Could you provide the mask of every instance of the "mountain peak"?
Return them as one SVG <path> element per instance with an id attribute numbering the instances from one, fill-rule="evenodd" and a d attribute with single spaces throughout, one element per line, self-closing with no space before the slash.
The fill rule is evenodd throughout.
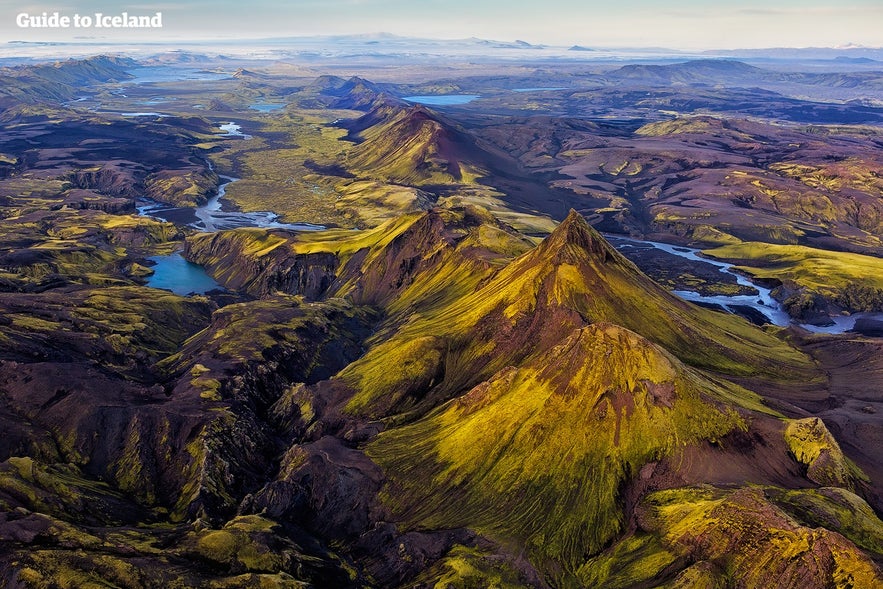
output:
<path id="1" fill-rule="evenodd" d="M 419 104 L 402 109 L 394 107 L 373 111 L 349 127 L 352 134 L 363 141 L 350 153 L 350 164 L 368 175 L 411 185 L 460 183 L 464 178 L 464 170 L 471 170 L 473 174 L 477 168 L 471 162 L 486 162 L 487 155 L 476 146 L 472 137 L 444 118 Z"/>
<path id="2" fill-rule="evenodd" d="M 583 252 L 589 253 L 591 257 L 603 262 L 620 259 L 621 255 L 605 240 L 601 234 L 588 223 L 582 215 L 572 208 L 567 216 L 540 246 L 543 254 L 552 258 L 557 262 L 567 262 L 569 258 L 584 258 Z"/>

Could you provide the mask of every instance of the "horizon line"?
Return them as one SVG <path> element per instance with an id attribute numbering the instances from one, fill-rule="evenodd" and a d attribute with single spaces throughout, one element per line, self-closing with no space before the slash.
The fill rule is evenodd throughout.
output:
<path id="1" fill-rule="evenodd" d="M 678 53 L 712 52 L 716 51 L 737 52 L 741 51 L 750 52 L 791 50 L 806 51 L 816 50 L 847 51 L 855 50 L 878 51 L 883 50 L 883 46 L 870 46 L 850 43 L 835 45 L 781 46 L 749 47 L 723 47 L 683 48 L 654 45 L 595 45 L 587 43 L 574 43 L 563 45 L 557 45 L 545 43 L 534 43 L 521 39 L 505 40 L 472 36 L 468 37 L 430 37 L 408 36 L 380 31 L 361 33 L 331 33 L 312 35 L 267 36 L 220 39 L 196 37 L 183 37 L 176 39 L 166 39 L 152 40 L 148 39 L 132 40 L 113 38 L 90 38 L 84 37 L 61 40 L 36 40 L 12 39 L 4 41 L 4 45 L 30 45 L 41 46 L 64 45 L 117 45 L 140 46 L 165 46 L 177 44 L 218 45 L 235 45 L 303 40 L 344 39 L 366 39 L 379 38 L 448 43 L 477 41 L 513 45 L 519 45 L 526 50 L 531 49 L 541 50 L 546 49 L 571 50 L 578 47 L 591 51 L 662 51 Z"/>

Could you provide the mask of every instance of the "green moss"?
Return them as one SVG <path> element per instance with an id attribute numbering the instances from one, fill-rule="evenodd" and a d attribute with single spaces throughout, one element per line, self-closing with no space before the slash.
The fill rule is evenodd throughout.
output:
<path id="1" fill-rule="evenodd" d="M 255 572 L 276 572 L 283 568 L 283 555 L 266 544 L 272 540 L 278 524 L 259 516 L 242 516 L 235 518 L 226 524 L 223 529 L 202 531 L 195 534 L 194 548 L 197 555 L 218 565 L 223 565 L 231 570 L 242 569 Z"/>
<path id="2" fill-rule="evenodd" d="M 661 586 L 660 589 L 691 589 L 700 587 L 704 589 L 726 589 L 732 585 L 725 574 L 713 563 L 702 561 L 692 565 L 680 572 L 674 580 Z"/>
<path id="3" fill-rule="evenodd" d="M 876 257 L 852 253 L 831 251 L 796 245 L 778 245 L 755 242 L 750 242 L 711 249 L 703 252 L 714 257 L 735 261 L 740 264 L 739 269 L 759 278 L 789 281 L 851 311 L 873 311 L 883 309 L 883 260 Z"/>
<path id="4" fill-rule="evenodd" d="M 328 110 L 316 111 L 286 109 L 263 121 L 262 133 L 249 141 L 228 147 L 223 154 L 216 154 L 212 157 L 220 166 L 240 170 L 235 174 L 243 179 L 228 186 L 225 195 L 244 211 L 276 211 L 282 214 L 282 220 L 288 222 L 334 223 L 342 227 L 353 226 L 353 221 L 336 208 L 337 191 L 334 185 L 340 181 L 340 177 L 318 174 L 305 165 L 308 160 L 324 165 L 335 164 L 353 146 L 352 142 L 343 140 L 346 130 L 325 125 L 336 118 L 350 117 L 357 113 Z"/>
<path id="5" fill-rule="evenodd" d="M 393 335 L 383 334 L 385 342 L 373 348 L 345 374 L 348 382 L 359 388 L 358 399 L 352 410 L 374 414 L 396 408 L 385 399 L 389 377 L 375 387 L 373 378 L 360 377 L 355 373 L 381 375 L 391 354 L 399 360 L 420 338 L 433 337 L 443 341 L 450 354 L 445 354 L 445 374 L 465 374 L 471 370 L 473 383 L 516 361 L 494 351 L 520 330 L 519 323 L 541 323 L 547 326 L 539 337 L 548 337 L 569 325 L 576 327 L 585 322 L 610 322 L 629 328 L 671 352 L 688 364 L 719 373 L 796 383 L 817 382 L 823 378 L 809 358 L 788 344 L 738 318 L 695 307 L 673 297 L 610 249 L 599 256 L 554 234 L 546 242 L 505 265 L 501 270 L 472 262 L 462 256 L 439 254 L 428 273 L 415 277 L 388 308 L 393 312 L 419 311 Z M 753 409 L 763 406 L 758 397 L 731 384 L 719 388 L 717 396 Z M 424 381 L 434 378 L 432 367 L 425 365 Z M 587 226 L 574 232 L 592 232 Z M 469 365 L 482 367 L 479 374 Z"/>
<path id="6" fill-rule="evenodd" d="M 820 418 L 814 417 L 788 421 L 785 431 L 785 440 L 791 452 L 798 461 L 806 467 L 808 478 L 820 484 L 828 486 L 839 486 L 854 490 L 855 481 L 868 480 L 858 467 L 845 456 L 837 443 Z"/>
<path id="7" fill-rule="evenodd" d="M 834 487 L 827 487 L 818 489 L 807 489 L 787 491 L 774 489 L 767 491 L 776 504 L 791 514 L 806 525 L 813 527 L 822 527 L 839 532 L 860 547 L 878 555 L 883 555 L 883 523 L 866 501 L 848 490 Z"/>
<path id="8" fill-rule="evenodd" d="M 103 519 L 109 522 L 116 522 L 116 516 L 108 506 L 121 497 L 121 493 L 106 483 L 93 480 L 87 477 L 75 466 L 67 464 L 46 464 L 29 457 L 12 457 L 0 464 L 0 493 L 14 499 L 16 503 L 36 512 L 59 518 L 68 518 L 73 514 L 81 514 L 88 513 L 93 518 Z M 92 544 L 96 542 L 95 538 L 84 532 L 77 532 L 84 541 Z M 57 526 L 69 526 L 56 521 Z"/>
<path id="9" fill-rule="evenodd" d="M 586 587 L 603 587 L 611 589 L 626 589 L 647 583 L 658 576 L 677 561 L 677 556 L 665 548 L 656 536 L 640 533 L 621 539 L 609 549 L 585 562 L 577 571 L 576 576 L 581 584 Z"/>
<path id="10" fill-rule="evenodd" d="M 674 489 L 652 493 L 645 499 L 641 522 L 644 529 L 660 538 L 666 549 L 689 561 L 709 563 L 697 570 L 685 569 L 667 587 L 685 587 L 690 579 L 703 579 L 707 586 L 763 586 L 798 587 L 814 584 L 840 588 L 877 586 L 883 579 L 871 560 L 848 540 L 823 528 L 808 528 L 797 523 L 767 499 L 766 494 L 779 495 L 783 490 L 745 489 L 726 491 L 709 487 Z"/>
<path id="11" fill-rule="evenodd" d="M 702 401 L 700 395 L 715 387 L 639 336 L 617 327 L 604 324 L 583 329 L 527 366 L 505 370 L 417 423 L 382 433 L 367 449 L 369 455 L 386 469 L 392 479 L 384 499 L 414 525 L 442 528 L 468 526 L 500 539 L 513 539 L 526 546 L 536 563 L 554 559 L 573 575 L 587 556 L 597 552 L 623 528 L 618 489 L 645 464 L 701 439 L 715 439 L 743 424 L 735 414 L 720 411 Z"/>
<path id="12" fill-rule="evenodd" d="M 408 395 L 431 386 L 434 379 L 440 368 L 446 343 L 439 338 L 424 337 L 408 341 L 404 345 L 396 342 L 375 347 L 370 358 L 357 361 L 346 368 L 339 376 L 358 391 L 348 403 L 347 410 L 356 413 L 365 411 L 374 400 L 382 399 L 391 406 L 396 406 Z M 377 356 L 383 356 L 384 362 L 380 363 L 373 361 Z"/>
<path id="13" fill-rule="evenodd" d="M 433 589 L 525 589 L 532 586 L 519 575 L 510 564 L 503 560 L 483 553 L 479 550 L 458 545 L 453 547 L 445 557 L 419 576 L 415 583 Z"/>
<path id="14" fill-rule="evenodd" d="M 229 531 L 225 530 L 216 530 L 208 533 L 200 537 L 197 543 L 197 548 L 198 552 L 202 557 L 217 563 L 229 565 L 239 550 L 239 542 L 237 536 Z"/>

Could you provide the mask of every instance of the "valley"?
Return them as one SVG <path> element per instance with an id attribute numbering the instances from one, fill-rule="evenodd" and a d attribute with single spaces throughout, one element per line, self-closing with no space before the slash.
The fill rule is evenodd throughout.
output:
<path id="1" fill-rule="evenodd" d="M 883 161 L 883 70 L 832 63 L 823 74 L 713 59 L 652 63 L 451 60 L 439 68 L 378 58 L 238 58 L 170 53 L 139 60 L 102 57 L 0 68 L 0 456 L 0 586 L 235 587 L 872 587 L 883 583 L 883 363 Z"/>

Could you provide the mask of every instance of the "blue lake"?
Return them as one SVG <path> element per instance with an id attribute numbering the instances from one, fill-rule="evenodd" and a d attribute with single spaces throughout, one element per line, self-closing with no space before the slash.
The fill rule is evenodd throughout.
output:
<path id="1" fill-rule="evenodd" d="M 250 109 L 265 113 L 271 112 L 282 109 L 286 105 L 278 103 L 255 103 L 250 105 Z"/>
<path id="2" fill-rule="evenodd" d="M 148 258 L 157 264 L 151 268 L 155 271 L 147 280 L 147 286 L 155 288 L 169 290 L 176 294 L 185 295 L 192 293 L 202 294 L 211 290 L 221 288 L 216 281 L 209 276 L 203 268 L 184 259 L 179 252 L 166 256 L 156 256 Z"/>
<path id="3" fill-rule="evenodd" d="M 424 95 L 404 97 L 403 100 L 410 102 L 433 106 L 445 106 L 466 104 L 481 97 L 479 95 L 463 94 L 451 94 L 449 95 Z"/>

